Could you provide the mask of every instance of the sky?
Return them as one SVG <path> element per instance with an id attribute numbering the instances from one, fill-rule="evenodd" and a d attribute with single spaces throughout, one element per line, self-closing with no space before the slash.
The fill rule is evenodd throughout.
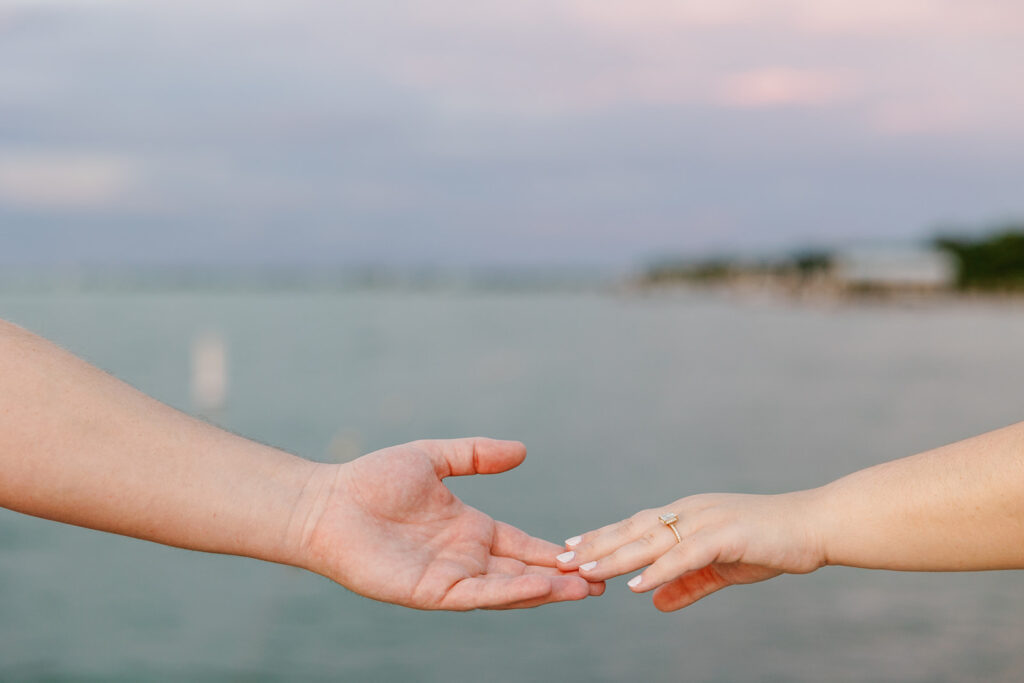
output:
<path id="1" fill-rule="evenodd" d="M 207 265 L 626 266 L 671 256 L 919 240 L 939 229 L 980 227 L 1024 217 L 1024 6 L 1015 0 L 815 0 L 751 0 L 611 2 L 596 0 L 270 1 L 0 0 L 0 265 Z"/>

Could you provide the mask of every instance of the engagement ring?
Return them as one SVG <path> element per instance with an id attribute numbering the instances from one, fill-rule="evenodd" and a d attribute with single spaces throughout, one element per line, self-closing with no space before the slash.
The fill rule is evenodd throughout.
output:
<path id="1" fill-rule="evenodd" d="M 659 515 L 659 519 L 661 523 L 671 529 L 677 539 L 677 543 L 681 543 L 681 537 L 675 525 L 678 521 L 678 517 L 675 513 L 670 512 Z"/>

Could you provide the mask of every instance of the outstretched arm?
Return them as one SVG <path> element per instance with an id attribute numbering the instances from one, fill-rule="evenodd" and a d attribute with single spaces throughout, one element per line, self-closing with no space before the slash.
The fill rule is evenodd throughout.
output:
<path id="1" fill-rule="evenodd" d="M 229 433 L 166 406 L 19 327 L 0 321 L 0 506 L 40 517 L 197 550 L 241 555 L 303 567 L 324 574 L 351 589 L 371 597 L 425 609 L 470 609 L 478 607 L 515 607 L 583 597 L 601 590 L 576 575 L 557 571 L 551 558 L 559 548 L 496 521 L 460 502 L 440 481 L 446 475 L 501 472 L 519 464 L 526 455 L 522 444 L 481 439 L 425 442 L 387 449 L 343 465 L 315 463 Z"/>
<path id="2" fill-rule="evenodd" d="M 916 571 L 955 571 L 1024 568 L 1024 422 L 910 457 L 878 465 L 847 476 L 818 489 L 771 496 L 719 494 L 694 495 L 659 508 L 641 511 L 629 519 L 568 540 L 558 566 L 566 570 L 578 568 L 587 579 L 602 580 L 651 565 L 628 583 L 636 593 L 656 589 L 653 602 L 662 610 L 676 610 L 726 586 L 764 580 L 785 573 L 807 573 L 829 564 L 867 568 Z M 665 512 L 676 513 L 681 541 L 658 518 Z"/>

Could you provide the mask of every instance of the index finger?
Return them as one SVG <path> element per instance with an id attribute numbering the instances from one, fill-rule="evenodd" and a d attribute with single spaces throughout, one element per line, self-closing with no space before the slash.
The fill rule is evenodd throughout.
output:
<path id="1" fill-rule="evenodd" d="M 557 555 L 558 567 L 565 569 L 574 569 L 580 565 L 606 556 L 641 537 L 657 524 L 658 511 L 648 509 L 639 512 L 629 518 L 570 539 L 565 543 L 569 550 Z"/>

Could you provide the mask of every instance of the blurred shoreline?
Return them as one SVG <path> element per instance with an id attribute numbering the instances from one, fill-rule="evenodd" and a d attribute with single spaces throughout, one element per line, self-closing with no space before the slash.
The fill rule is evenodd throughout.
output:
<path id="1" fill-rule="evenodd" d="M 637 300 L 668 297 L 697 297 L 733 301 L 744 304 L 798 306 L 827 308 L 873 306 L 932 307 L 973 305 L 1024 306 L 1024 289 L 992 290 L 920 287 L 847 286 L 824 277 L 747 271 L 709 279 L 686 277 L 653 279 L 647 271 L 602 269 L 481 269 L 465 270 L 426 268 L 235 268 L 231 267 L 89 268 L 0 269 L 0 295 L 145 295 L 168 294 L 252 295 L 297 294 L 322 295 L 366 293 L 428 294 L 590 294 Z"/>
<path id="2" fill-rule="evenodd" d="M 871 306 L 920 306 L 937 307 L 971 305 L 1024 306 L 1024 290 L 959 290 L 951 289 L 935 290 L 852 288 L 847 289 L 825 285 L 809 285 L 780 282 L 768 282 L 739 278 L 733 281 L 714 283 L 681 282 L 652 283 L 637 279 L 623 285 L 622 290 L 638 296 L 698 295 L 751 303 L 777 303 L 789 305 L 827 308 Z"/>
<path id="3" fill-rule="evenodd" d="M 533 266 L 493 265 L 470 266 L 349 264 L 232 265 L 228 264 L 0 265 L 0 292 L 178 292 L 325 292 L 382 290 L 408 291 L 601 292 L 628 294 L 678 290 L 814 304 L 907 302 L 1018 301 L 1024 299 L 1024 223 L 1007 223 L 981 231 L 946 231 L 924 242 L 863 245 L 856 247 L 804 247 L 773 255 L 722 254 L 713 256 L 661 258 L 639 268 L 556 265 Z"/>
<path id="4" fill-rule="evenodd" d="M 197 292 L 335 292 L 372 290 L 423 291 L 573 291 L 608 289 L 627 277 L 620 271 L 592 268 L 469 268 L 346 266 L 211 266 L 164 266 L 112 267 L 92 266 L 0 268 L 0 293 L 23 292 L 165 292 L 174 291 Z"/>

